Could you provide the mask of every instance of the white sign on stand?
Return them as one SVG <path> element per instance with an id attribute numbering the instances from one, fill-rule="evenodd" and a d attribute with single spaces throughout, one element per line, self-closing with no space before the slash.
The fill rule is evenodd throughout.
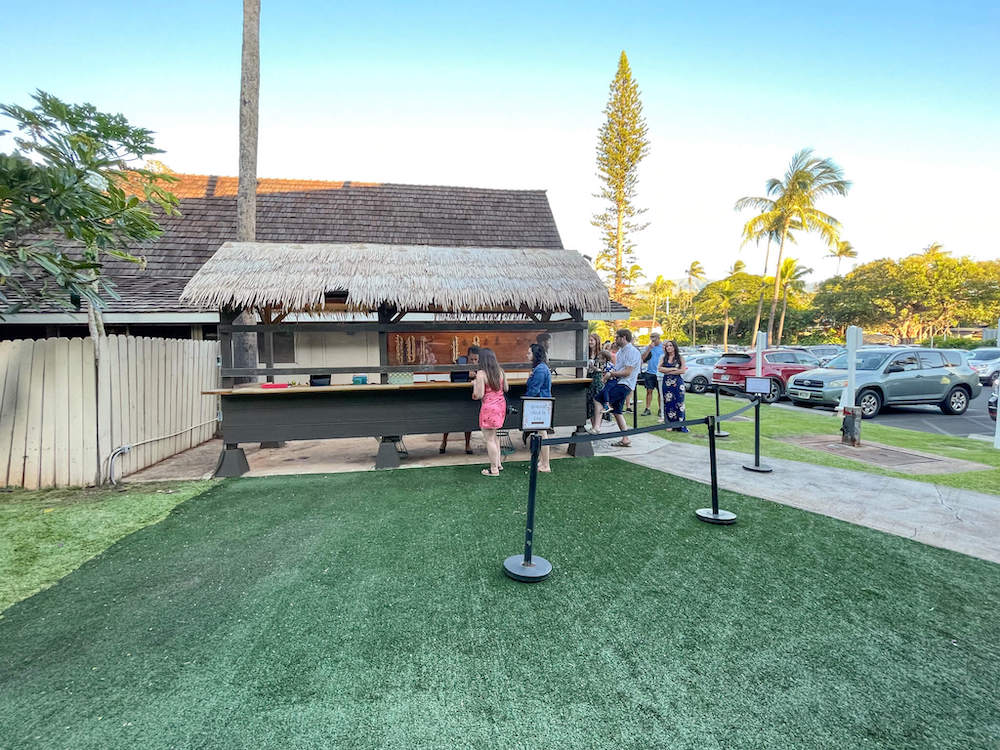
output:
<path id="1" fill-rule="evenodd" d="M 768 395 L 772 387 L 772 382 L 770 378 L 762 377 L 747 377 L 745 380 L 745 392 L 754 395 Z"/>
<path id="2" fill-rule="evenodd" d="M 530 397 L 521 397 L 522 407 L 521 431 L 540 431 L 552 428 L 554 404 L 554 398 Z"/>

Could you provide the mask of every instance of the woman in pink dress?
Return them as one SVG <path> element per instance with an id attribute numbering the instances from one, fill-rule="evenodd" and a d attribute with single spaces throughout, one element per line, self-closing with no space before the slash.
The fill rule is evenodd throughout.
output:
<path id="1" fill-rule="evenodd" d="M 506 399 L 504 393 L 508 391 L 508 385 L 505 374 L 499 365 L 493 351 L 488 348 L 481 348 L 479 354 L 480 369 L 476 373 L 472 398 L 481 401 L 479 424 L 484 436 L 490 461 L 490 468 L 481 470 L 484 476 L 497 477 L 503 468 L 501 464 L 501 451 L 497 430 L 503 427 L 507 411 Z"/>

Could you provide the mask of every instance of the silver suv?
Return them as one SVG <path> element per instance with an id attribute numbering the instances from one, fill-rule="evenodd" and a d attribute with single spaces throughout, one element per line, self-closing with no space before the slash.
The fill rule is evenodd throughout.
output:
<path id="1" fill-rule="evenodd" d="M 1000 348 L 978 348 L 969 352 L 969 364 L 977 373 L 983 385 L 996 385 L 1000 379 Z"/>
<path id="2" fill-rule="evenodd" d="M 861 407 L 863 418 L 870 419 L 876 416 L 885 405 L 938 405 L 945 414 L 960 415 L 966 411 L 970 401 L 978 396 L 982 389 L 979 377 L 967 364 L 959 352 L 935 349 L 879 347 L 859 350 L 856 355 L 856 404 Z M 804 372 L 792 378 L 786 393 L 794 403 L 801 406 L 823 405 L 836 406 L 847 383 L 847 354 L 843 353 L 823 367 Z"/>

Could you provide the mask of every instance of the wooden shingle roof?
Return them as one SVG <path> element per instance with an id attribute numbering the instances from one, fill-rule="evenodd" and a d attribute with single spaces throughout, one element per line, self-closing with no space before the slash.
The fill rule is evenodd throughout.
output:
<path id="1" fill-rule="evenodd" d="M 257 180 L 257 239 L 261 242 L 296 243 L 365 243 L 399 245 L 561 249 L 562 244 L 545 191 L 370 183 L 264 179 Z M 226 242 L 236 240 L 236 177 L 176 174 L 178 181 L 168 188 L 180 198 L 180 216 L 158 217 L 164 235 L 149 244 L 128 248 L 133 254 L 146 257 L 146 271 L 122 261 L 111 261 L 104 267 L 118 287 L 123 299 L 108 301 L 111 312 L 191 311 L 177 300 L 189 279 Z M 35 309 L 54 309 L 47 305 Z"/>

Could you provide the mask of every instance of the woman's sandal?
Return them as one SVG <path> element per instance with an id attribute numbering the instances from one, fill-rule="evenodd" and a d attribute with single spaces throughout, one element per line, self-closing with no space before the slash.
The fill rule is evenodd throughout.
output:
<path id="1" fill-rule="evenodd" d="M 490 477 L 499 477 L 500 475 L 499 470 L 498 472 L 494 474 L 488 469 L 483 469 L 481 472 L 482 475 Z"/>
<path id="2" fill-rule="evenodd" d="M 621 440 L 619 440 L 610 444 L 614 447 L 621 447 L 625 448 L 632 447 L 632 443 L 626 443 Z"/>

